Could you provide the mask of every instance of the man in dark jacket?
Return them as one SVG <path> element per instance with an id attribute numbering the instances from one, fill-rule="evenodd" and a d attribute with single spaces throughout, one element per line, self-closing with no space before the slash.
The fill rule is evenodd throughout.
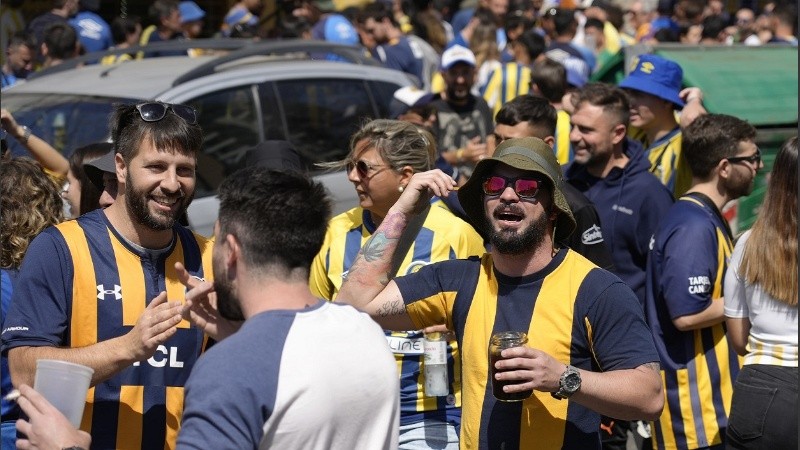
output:
<path id="1" fill-rule="evenodd" d="M 587 85 L 572 98 L 576 110 L 571 117 L 572 129 L 570 139 L 574 152 L 574 160 L 565 169 L 565 179 L 594 203 L 603 226 L 603 238 L 611 253 L 615 268 L 613 272 L 632 289 L 644 308 L 645 294 L 646 260 L 652 237 L 660 221 L 673 202 L 671 192 L 649 171 L 650 163 L 640 143 L 627 137 L 627 129 L 629 122 L 629 104 L 625 93 L 618 87 L 600 83 L 592 83 Z M 622 421 L 603 416 L 602 423 L 604 449 L 625 444 L 627 429 L 636 430 L 635 423 Z"/>
<path id="2" fill-rule="evenodd" d="M 649 170 L 649 163 L 640 144 L 626 137 L 629 115 L 629 105 L 625 93 L 617 87 L 600 83 L 587 84 L 574 99 L 576 109 L 570 120 L 573 126 L 570 137 L 576 159 L 564 170 L 567 181 L 581 191 L 595 204 L 603 227 L 604 239 L 611 252 L 615 267 L 615 273 L 632 288 L 643 305 L 644 300 L 646 259 L 651 238 L 660 220 L 672 203 L 672 195 Z"/>

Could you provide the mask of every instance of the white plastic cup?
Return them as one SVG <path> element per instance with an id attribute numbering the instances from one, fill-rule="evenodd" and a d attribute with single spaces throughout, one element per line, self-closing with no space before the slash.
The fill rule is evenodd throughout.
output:
<path id="1" fill-rule="evenodd" d="M 34 389 L 43 396 L 71 422 L 76 428 L 80 427 L 88 390 L 94 370 L 86 366 L 59 360 L 39 359 L 35 376 Z"/>

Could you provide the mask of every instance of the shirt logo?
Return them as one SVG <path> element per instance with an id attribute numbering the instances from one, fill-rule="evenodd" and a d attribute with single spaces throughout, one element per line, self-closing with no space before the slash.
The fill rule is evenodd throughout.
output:
<path id="1" fill-rule="evenodd" d="M 627 214 L 628 215 L 633 215 L 633 211 L 630 209 L 620 205 L 615 204 L 613 205 L 612 206 L 612 210 Z"/>
<path id="2" fill-rule="evenodd" d="M 97 286 L 98 293 L 97 296 L 98 300 L 105 300 L 107 295 L 113 295 L 115 300 L 122 300 L 121 290 L 121 286 L 114 284 L 112 289 L 105 289 L 105 285 L 101 284 Z"/>
<path id="3" fill-rule="evenodd" d="M 601 230 L 597 224 L 593 224 L 593 225 L 582 233 L 581 240 L 584 245 L 591 245 L 598 244 L 603 242 L 603 238 Z"/>
<path id="4" fill-rule="evenodd" d="M 711 292 L 711 284 L 710 280 L 708 276 L 692 276 L 687 278 L 689 283 L 688 292 L 691 294 L 706 294 Z"/>
<path id="5" fill-rule="evenodd" d="M 396 354 L 415 355 L 423 355 L 424 351 L 424 347 L 423 344 L 424 338 L 407 338 L 395 336 L 386 336 L 387 341 L 392 352 Z"/>
<path id="6" fill-rule="evenodd" d="M 645 62 L 641 65 L 640 69 L 643 73 L 647 74 L 651 74 L 654 71 L 655 67 L 651 62 Z"/>
<path id="7" fill-rule="evenodd" d="M 407 267 L 406 272 L 405 270 L 405 275 L 407 275 L 415 273 L 421 269 L 423 267 L 430 264 L 431 263 L 427 261 L 417 260 L 416 261 L 412 261 Z"/>

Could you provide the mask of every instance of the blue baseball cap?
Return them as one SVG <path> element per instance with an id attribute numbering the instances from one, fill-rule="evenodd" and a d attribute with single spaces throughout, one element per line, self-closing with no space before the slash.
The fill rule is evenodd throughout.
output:
<path id="1" fill-rule="evenodd" d="M 620 88 L 631 89 L 649 94 L 671 102 L 682 109 L 685 103 L 679 96 L 682 86 L 683 72 L 681 67 L 673 61 L 654 55 L 647 54 L 639 56 L 634 68 L 619 84 Z"/>
<path id="2" fill-rule="evenodd" d="M 200 20 L 204 18 L 206 14 L 204 10 L 197 5 L 194 1 L 182 1 L 179 5 L 179 9 L 181 16 L 181 22 L 184 23 L 192 22 Z"/>

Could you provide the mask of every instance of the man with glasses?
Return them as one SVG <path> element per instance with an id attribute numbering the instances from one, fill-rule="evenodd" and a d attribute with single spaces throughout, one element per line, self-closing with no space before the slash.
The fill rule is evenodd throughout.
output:
<path id="1" fill-rule="evenodd" d="M 690 449 L 723 448 L 733 384 L 738 374 L 740 362 L 725 336 L 722 286 L 723 278 L 733 246 L 731 230 L 721 211 L 726 203 L 751 193 L 757 172 L 763 167 L 760 152 L 755 143 L 756 131 L 752 125 L 735 117 L 718 114 L 700 116 L 684 130 L 683 151 L 693 177 L 692 186 L 666 214 L 653 238 L 647 264 L 646 316 L 653 333 L 660 356 L 668 409 L 655 425 L 654 440 L 659 449 Z"/>
<path id="2" fill-rule="evenodd" d="M 478 163 L 472 176 L 457 192 L 466 214 L 490 236 L 491 250 L 480 258 L 446 261 L 425 266 L 417 272 L 390 280 L 387 273 L 401 234 L 431 194 L 441 197 L 455 189 L 456 182 L 438 170 L 415 174 L 372 237 L 362 247 L 343 284 L 338 298 L 366 311 L 386 329 L 419 329 L 444 323 L 456 333 L 462 356 L 462 423 L 460 441 L 463 448 L 599 449 L 600 414 L 624 418 L 657 419 L 663 405 L 657 355 L 638 300 L 625 284 L 576 253 L 556 244 L 574 230 L 575 223 L 563 194 L 561 169 L 549 145 L 539 138 L 507 139 L 498 146 L 493 156 Z M 488 350 L 491 334 L 508 330 L 528 333 L 528 345 L 502 350 L 502 360 L 495 363 L 497 381 L 508 382 L 503 393 L 528 393 L 528 397 L 518 402 L 497 401 L 492 392 Z"/>
<path id="3" fill-rule="evenodd" d="M 184 289 L 174 268 L 176 262 L 182 263 L 193 277 L 211 277 L 211 242 L 176 223 L 191 202 L 195 187 L 196 156 L 202 145 L 202 132 L 197 123 L 195 111 L 187 106 L 152 102 L 116 106 L 111 133 L 115 148 L 115 169 L 118 186 L 117 199 L 112 205 L 44 230 L 30 245 L 2 334 L 2 352 L 7 352 L 14 385 L 33 384 L 37 359 L 59 359 L 90 366 L 94 372 L 81 427 L 92 434 L 93 448 L 174 448 L 183 406 L 183 385 L 207 341 L 202 331 L 180 318 Z"/>

